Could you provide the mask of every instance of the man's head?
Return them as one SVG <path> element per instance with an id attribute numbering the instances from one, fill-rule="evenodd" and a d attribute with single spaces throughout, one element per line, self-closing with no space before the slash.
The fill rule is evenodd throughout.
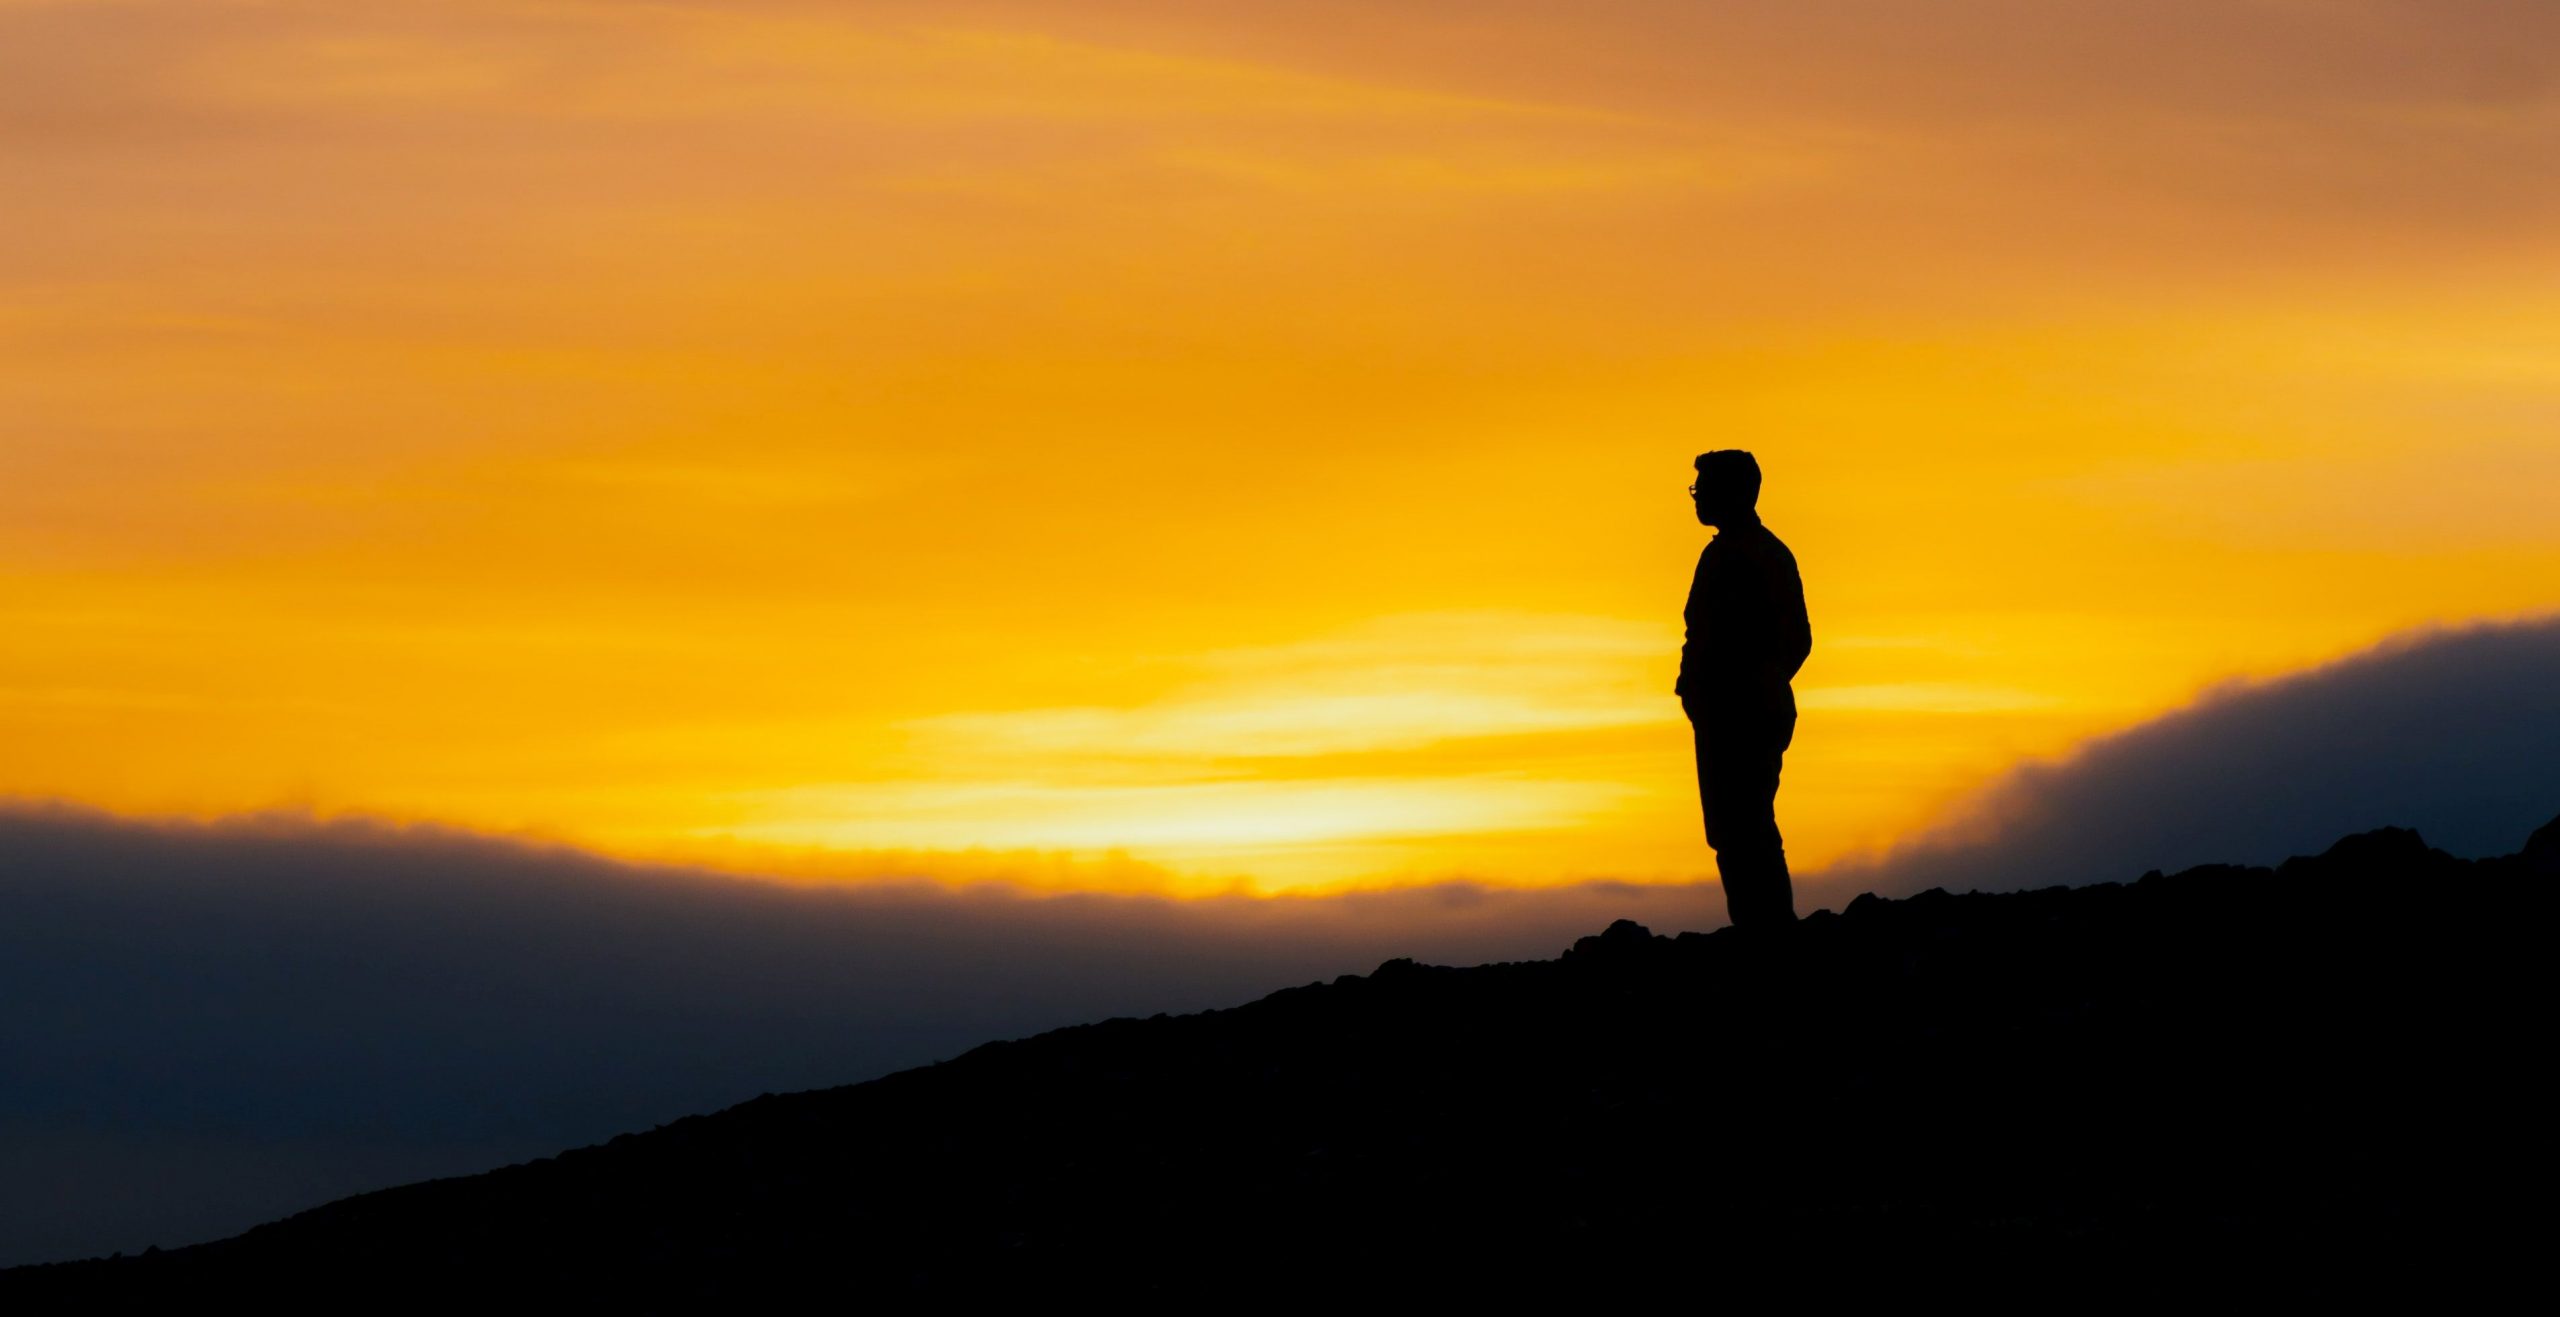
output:
<path id="1" fill-rule="evenodd" d="M 1754 512 L 1762 478 L 1754 456 L 1745 450 L 1718 450 L 1700 454 L 1695 460 L 1696 479 L 1691 489 L 1699 522 L 1719 527 L 1750 519 Z"/>

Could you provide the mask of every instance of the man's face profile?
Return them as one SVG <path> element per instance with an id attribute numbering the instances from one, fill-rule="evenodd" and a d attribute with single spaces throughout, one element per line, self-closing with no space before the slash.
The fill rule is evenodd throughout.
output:
<path id="1" fill-rule="evenodd" d="M 1727 484 L 1701 471 L 1689 487 L 1697 519 L 1702 525 L 1719 525 L 1726 509 L 1730 506 L 1731 492 Z"/>

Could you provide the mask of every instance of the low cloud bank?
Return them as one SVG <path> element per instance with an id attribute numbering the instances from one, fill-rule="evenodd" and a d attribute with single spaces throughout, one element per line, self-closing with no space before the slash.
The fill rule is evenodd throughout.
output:
<path id="1" fill-rule="evenodd" d="M 978 1043 L 1101 1018 L 1221 1007 L 1407 954 L 1456 964 L 1547 956 L 1622 915 L 1672 929 L 1721 923 L 1716 889 L 1591 885 L 1538 893 L 1448 886 L 1314 899 L 1178 901 L 908 885 L 813 889 L 621 863 L 446 830 L 262 818 L 207 826 L 140 823 L 69 808 L 0 809 L 0 1166 L 0 1265 L 195 1241 L 363 1189 L 525 1159 L 771 1092 L 847 1083 L 954 1055 Z"/>
<path id="2" fill-rule="evenodd" d="M 1931 888 L 1998 890 L 2123 879 L 2210 862 L 2269 863 L 2321 849 L 2341 835 L 2385 825 L 2414 827 L 2434 846 L 2468 858 L 2513 853 L 2536 827 L 2560 812 L 2560 618 L 2412 633 L 2350 658 L 2282 679 L 2216 691 L 2186 709 L 2087 744 L 2066 760 L 2017 769 L 1954 820 L 1870 863 L 1837 865 L 1808 884 L 1811 902 L 1832 904 L 1865 889 L 1893 896 Z"/>

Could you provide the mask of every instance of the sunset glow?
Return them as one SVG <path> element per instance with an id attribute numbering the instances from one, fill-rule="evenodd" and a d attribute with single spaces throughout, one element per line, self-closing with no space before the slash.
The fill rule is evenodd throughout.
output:
<path id="1" fill-rule="evenodd" d="M 1435 882 L 1691 881 L 1711 874 L 1673 681 L 1688 572 L 1705 537 L 1681 491 L 1698 450 L 1749 447 L 1769 474 L 1762 510 L 1802 563 L 1816 638 L 1780 809 L 1800 869 L 1887 845 L 2016 763 L 2179 705 L 2221 680 L 2301 669 L 2409 627 L 2560 607 L 2560 85 L 2543 76 L 2560 20 L 2496 5 L 2196 4 L 2182 45 L 2143 41 L 2131 6 L 2062 4 L 2032 33 L 2001 6 L 1884 6 L 1856 25 L 1783 6 L 1203 3 L 713 4 L 492 0 L 0 0 L 0 794 L 191 817 L 276 808 L 426 821 L 805 878 L 912 877 L 1201 894 Z"/>

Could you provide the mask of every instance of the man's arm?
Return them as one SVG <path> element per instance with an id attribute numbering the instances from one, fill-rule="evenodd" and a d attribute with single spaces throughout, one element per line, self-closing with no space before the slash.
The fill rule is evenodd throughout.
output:
<path id="1" fill-rule="evenodd" d="M 1791 552 L 1780 555 L 1780 568 L 1773 583 L 1774 645 L 1773 660 L 1786 679 L 1791 681 L 1809 657 L 1811 642 L 1809 618 L 1800 575 Z"/>
<path id="2" fill-rule="evenodd" d="M 1692 621 L 1699 616 L 1704 589 L 1707 560 L 1706 553 L 1702 549 L 1683 608 L 1684 632 L 1678 675 L 1675 680 L 1674 694 L 1686 702 L 1692 695 L 1692 678 L 1699 674 L 1703 657 L 1700 647 L 1703 640 Z"/>

